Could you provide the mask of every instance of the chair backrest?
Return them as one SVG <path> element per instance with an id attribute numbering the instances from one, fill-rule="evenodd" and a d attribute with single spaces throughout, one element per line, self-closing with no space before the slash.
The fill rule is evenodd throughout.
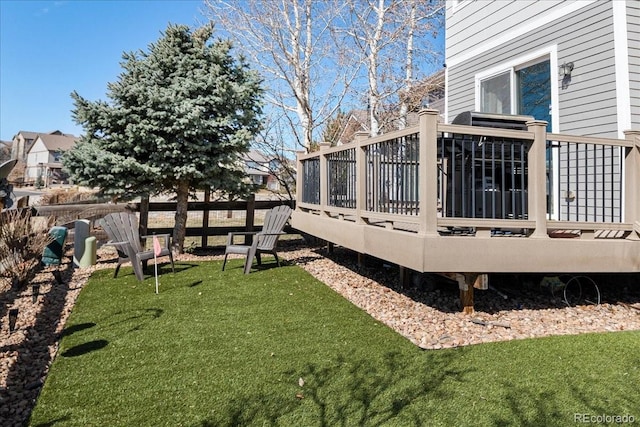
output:
<path id="1" fill-rule="evenodd" d="M 65 227 L 59 226 L 54 226 L 49 231 L 52 241 L 47 245 L 43 251 L 42 259 L 42 263 L 47 266 L 54 265 L 60 265 L 64 252 L 64 244 L 69 230 Z"/>
<path id="2" fill-rule="evenodd" d="M 101 221 L 101 225 L 109 238 L 111 240 L 115 242 L 128 242 L 133 250 L 137 253 L 143 252 L 142 251 L 138 229 L 138 221 L 136 215 L 128 212 L 115 212 L 106 215 Z"/>
<path id="3" fill-rule="evenodd" d="M 262 233 L 281 233 L 291 214 L 291 208 L 286 205 L 281 205 L 271 209 L 266 213 L 262 230 Z M 270 250 L 274 249 L 279 237 L 278 235 L 258 235 L 259 240 L 257 248 L 263 250 Z"/>

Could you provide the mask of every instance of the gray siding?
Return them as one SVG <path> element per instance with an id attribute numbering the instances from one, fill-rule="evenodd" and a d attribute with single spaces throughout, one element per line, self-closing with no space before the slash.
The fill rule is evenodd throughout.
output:
<path id="1" fill-rule="evenodd" d="M 627 2 L 627 15 L 629 59 L 630 85 L 631 117 L 632 129 L 640 129 L 640 2 L 636 1 L 634 2 Z"/>
<path id="2" fill-rule="evenodd" d="M 448 121 L 452 120 L 459 112 L 475 109 L 475 74 L 507 62 L 517 57 L 557 44 L 558 62 L 574 62 L 575 66 L 570 84 L 565 88 L 559 87 L 560 131 L 573 134 L 612 137 L 617 137 L 617 108 L 616 104 L 612 7 L 609 1 L 592 3 L 562 18 L 545 24 L 528 34 L 523 35 L 460 64 L 448 67 Z M 507 19 L 511 26 L 522 23 L 525 18 L 536 17 L 533 12 L 543 9 L 547 14 L 554 5 L 558 8 L 558 2 L 526 2 L 524 7 L 530 9 L 530 13 L 523 13 L 522 1 L 514 2 L 474 2 L 460 9 L 467 18 L 447 23 L 447 30 L 452 26 L 453 34 L 447 33 L 447 49 L 464 45 L 470 49 L 483 41 L 485 32 L 480 37 L 471 28 L 492 27 L 492 33 L 505 28 L 499 19 Z M 463 38 L 460 26 L 466 26 L 466 43 L 459 40 Z M 483 13 L 474 13 L 478 7 Z M 447 51 L 447 59 L 453 52 Z M 515 8 L 520 12 L 516 15 Z"/>
<path id="3" fill-rule="evenodd" d="M 446 37 L 446 48 L 448 56 L 454 56 L 472 49 L 501 35 L 512 31 L 530 19 L 530 17 L 543 16 L 563 5 L 554 2 L 546 1 L 539 2 L 528 0 L 508 1 L 503 0 L 483 1 L 467 1 L 460 1 L 458 6 L 454 7 L 452 2 L 447 2 Z M 492 25 L 499 22 L 499 25 Z M 574 2 L 572 0 L 565 3 Z"/>

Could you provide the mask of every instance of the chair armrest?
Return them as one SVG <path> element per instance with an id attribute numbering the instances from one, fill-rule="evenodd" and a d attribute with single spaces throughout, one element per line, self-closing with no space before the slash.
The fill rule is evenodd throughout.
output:
<path id="1" fill-rule="evenodd" d="M 159 238 L 164 241 L 164 247 L 167 249 L 171 248 L 170 247 L 170 239 L 171 235 L 169 234 L 157 234 L 153 235 L 146 235 L 140 236 L 141 239 L 145 239 L 152 238 L 155 236 Z"/>
<path id="2" fill-rule="evenodd" d="M 111 246 L 117 246 L 126 244 L 130 243 L 128 241 L 116 242 L 110 240 L 110 241 L 107 242 L 103 244 L 106 246 L 108 245 Z"/>
<path id="3" fill-rule="evenodd" d="M 227 246 L 232 245 L 233 245 L 233 240 L 234 236 L 243 236 L 254 235 L 258 234 L 258 232 L 252 231 L 250 232 L 229 232 L 227 236 Z"/>

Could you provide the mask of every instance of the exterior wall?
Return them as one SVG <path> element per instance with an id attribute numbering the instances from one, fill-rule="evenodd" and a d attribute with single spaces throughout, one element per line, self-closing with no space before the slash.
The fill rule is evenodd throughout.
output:
<path id="1" fill-rule="evenodd" d="M 623 137 L 620 125 L 620 94 L 615 90 L 625 86 L 616 80 L 616 58 L 621 54 L 614 41 L 614 1 L 563 1 L 518 1 L 472 2 L 448 2 L 447 7 L 447 60 L 447 88 L 446 121 L 450 122 L 460 112 L 477 109 L 476 88 L 478 75 L 494 72 L 542 57 L 549 58 L 551 70 L 553 132 L 608 137 Z M 558 66 L 565 62 L 574 62 L 574 68 L 568 85 L 563 85 L 558 74 Z M 627 6 L 629 15 L 638 13 L 638 5 Z M 638 110 L 637 89 L 632 96 Z M 630 38 L 630 49 L 639 44 Z M 639 67 L 631 63 L 631 75 Z M 622 16 L 623 21 L 634 22 L 630 17 Z M 638 24 L 630 24 L 628 28 L 637 30 Z M 637 64 L 638 57 L 629 59 Z M 638 39 L 638 32 L 632 36 Z"/>
<path id="2" fill-rule="evenodd" d="M 30 181 L 35 181 L 40 173 L 39 167 L 39 163 L 43 163 L 45 164 L 50 162 L 50 154 L 49 152 L 40 138 L 38 138 L 34 143 L 31 149 L 27 155 L 27 166 L 25 174 L 25 180 Z"/>
<path id="3" fill-rule="evenodd" d="M 27 153 L 27 149 L 28 151 L 30 144 L 34 141 L 31 139 L 25 139 L 24 135 L 20 133 L 15 136 L 13 140 L 11 157 L 15 159 L 20 159 L 18 160 L 26 161 Z"/>
<path id="4" fill-rule="evenodd" d="M 528 0 L 508 1 L 503 0 L 483 1 L 470 1 L 460 0 L 447 2 L 446 17 L 446 49 L 448 58 L 463 56 L 481 46 L 488 44 L 501 37 L 517 31 L 533 17 L 544 17 L 550 15 L 561 6 L 552 1 L 539 2 Z M 575 3 L 575 0 L 570 0 L 565 3 Z"/>

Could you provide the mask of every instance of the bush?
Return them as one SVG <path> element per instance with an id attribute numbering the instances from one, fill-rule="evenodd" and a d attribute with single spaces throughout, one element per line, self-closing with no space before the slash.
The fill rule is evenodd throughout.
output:
<path id="1" fill-rule="evenodd" d="M 0 226 L 0 277 L 8 280 L 11 287 L 18 290 L 24 289 L 37 273 L 43 251 L 52 240 L 48 232 L 48 225 L 40 218 L 33 218 L 30 210 L 9 210 L 1 213 Z"/>
<path id="2" fill-rule="evenodd" d="M 81 190 L 77 188 L 66 188 L 64 189 L 50 190 L 40 196 L 39 203 L 41 205 L 51 205 L 75 203 L 90 201 L 99 201 L 100 199 L 97 195 L 96 191 Z"/>

